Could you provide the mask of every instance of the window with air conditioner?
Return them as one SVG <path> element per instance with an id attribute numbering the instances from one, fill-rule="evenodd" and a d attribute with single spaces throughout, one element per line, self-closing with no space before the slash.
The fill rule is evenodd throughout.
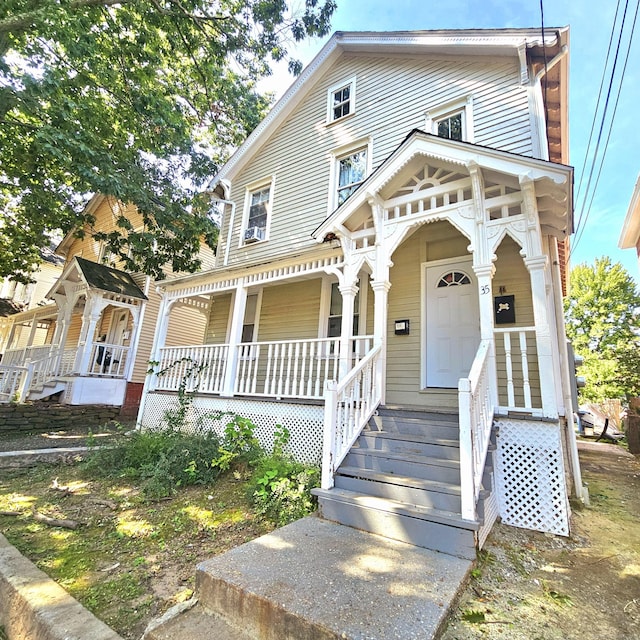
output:
<path id="1" fill-rule="evenodd" d="M 267 238 L 267 230 L 270 211 L 272 184 L 248 191 L 246 222 L 243 229 L 242 243 L 246 245 L 262 241 Z"/>

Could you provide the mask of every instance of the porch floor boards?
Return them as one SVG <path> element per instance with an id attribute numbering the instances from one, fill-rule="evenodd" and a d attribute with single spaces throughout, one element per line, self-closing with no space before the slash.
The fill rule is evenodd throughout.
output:
<path id="1" fill-rule="evenodd" d="M 381 408 L 364 430 L 337 471 L 332 489 L 313 491 L 319 497 L 319 513 L 326 519 L 403 542 L 468 559 L 475 558 L 476 532 L 482 523 L 461 519 L 458 416 L 448 411 L 439 412 Z"/>

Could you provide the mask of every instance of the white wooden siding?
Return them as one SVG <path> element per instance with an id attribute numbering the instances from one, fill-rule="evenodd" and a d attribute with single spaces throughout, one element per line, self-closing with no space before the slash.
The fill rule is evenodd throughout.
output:
<path id="1" fill-rule="evenodd" d="M 285 254 L 312 246 L 311 232 L 326 217 L 332 151 L 341 146 L 372 137 L 374 170 L 396 148 L 413 128 L 424 128 L 426 111 L 458 98 L 473 96 L 475 143 L 526 155 L 533 155 L 526 88 L 520 85 L 519 66 L 515 60 L 499 58 L 449 59 L 364 56 L 344 54 L 315 84 L 293 114 L 272 135 L 232 183 L 231 198 L 238 203 L 228 265 L 265 260 L 271 256 Z M 246 185 L 276 175 L 269 241 L 239 246 Z M 357 79 L 356 115 L 326 125 L 326 88 L 355 75 Z M 222 243 L 227 241 L 227 219 L 221 235 Z"/>

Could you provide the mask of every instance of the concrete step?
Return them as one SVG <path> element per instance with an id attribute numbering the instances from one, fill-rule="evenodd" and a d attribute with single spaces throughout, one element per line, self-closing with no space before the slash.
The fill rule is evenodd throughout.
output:
<path id="1" fill-rule="evenodd" d="M 314 517 L 307 517 L 198 565 L 196 577 L 196 593 L 203 611 L 217 612 L 233 630 L 240 630 L 249 638 L 259 640 L 386 640 L 393 638 L 418 638 L 425 640 L 436 638 L 458 589 L 472 566 L 470 561 L 371 534 Z M 199 629 L 206 628 L 206 635 L 195 631 L 191 636 L 158 636 L 153 640 L 182 640 L 188 638 L 233 638 L 207 629 L 206 620 L 197 611 Z"/>
<path id="2" fill-rule="evenodd" d="M 460 485 L 440 482 L 361 469 L 356 467 L 341 466 L 334 480 L 336 488 L 344 489 L 364 494 L 431 508 L 457 513 L 461 511 Z"/>
<path id="3" fill-rule="evenodd" d="M 186 611 L 182 612 L 145 633 L 142 640 L 190 640 L 212 638 L 219 640 L 257 640 L 256 636 L 249 635 L 242 630 L 231 625 L 221 616 L 204 608 L 199 604 Z"/>
<path id="4" fill-rule="evenodd" d="M 375 433 L 363 431 L 353 447 L 362 450 L 375 450 L 453 460 L 459 460 L 459 441 L 454 439 L 406 435 L 394 433 L 380 432 Z"/>
<path id="5" fill-rule="evenodd" d="M 476 521 L 472 522 L 462 520 L 458 514 L 358 493 L 342 489 L 334 488 L 329 490 L 315 489 L 314 494 L 318 497 L 320 514 L 325 519 L 389 538 L 436 551 L 471 560 L 475 558 L 476 550 L 475 534 L 481 523 Z"/>
<path id="6" fill-rule="evenodd" d="M 343 464 L 347 466 L 376 471 L 403 476 L 409 476 L 422 479 L 454 484 L 459 484 L 460 480 L 459 462 L 455 460 L 449 460 L 440 458 L 383 451 L 352 448 L 344 459 Z"/>

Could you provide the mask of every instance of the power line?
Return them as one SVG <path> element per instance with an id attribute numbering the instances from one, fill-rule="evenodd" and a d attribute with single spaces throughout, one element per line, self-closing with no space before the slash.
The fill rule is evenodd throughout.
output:
<path id="1" fill-rule="evenodd" d="M 590 164 L 589 175 L 577 222 L 575 239 L 573 243 L 570 256 L 576 249 L 584 232 L 596 193 L 611 135 L 633 40 L 637 18 L 640 7 L 640 0 L 638 0 L 632 25 L 628 40 L 624 65 L 618 83 L 613 112 L 609 121 L 607 135 L 601 155 L 599 157 L 600 145 L 605 128 L 606 118 L 614 82 L 618 59 L 620 53 L 629 0 L 626 0 L 625 8 L 620 27 L 613 65 L 610 75 L 608 88 L 603 112 L 601 116 L 596 146 Z M 610 40 L 610 46 L 615 30 L 619 6 L 619 2 Z M 580 183 L 580 188 L 585 169 L 588 163 L 587 152 Z M 608 52 L 603 75 L 604 80 L 609 56 Z M 594 124 L 597 118 L 597 106 L 594 115 Z M 597 165 L 598 167 L 594 183 L 593 177 Z M 598 106 L 601 98 L 601 92 L 598 98 Z M 590 148 L 591 139 L 591 135 L 588 143 Z"/>

